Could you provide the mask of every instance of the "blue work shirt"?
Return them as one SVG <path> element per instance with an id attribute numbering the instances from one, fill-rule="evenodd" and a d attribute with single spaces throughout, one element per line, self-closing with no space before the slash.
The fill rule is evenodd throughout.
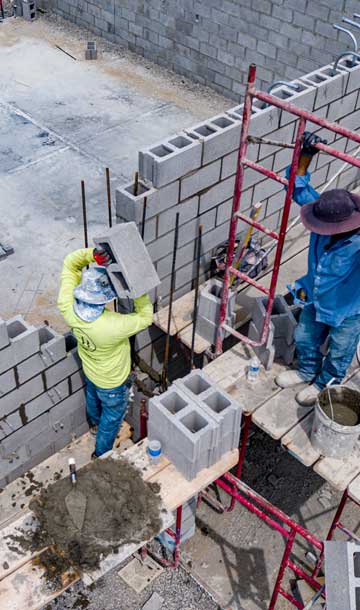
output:
<path id="1" fill-rule="evenodd" d="M 316 310 L 316 320 L 325 324 L 336 327 L 340 326 L 344 319 L 360 313 L 360 233 L 339 240 L 328 249 L 332 236 L 324 236 L 311 232 L 308 256 L 308 273 L 295 282 L 295 290 L 303 289 L 306 295 L 306 302 L 313 304 Z M 293 198 L 300 206 L 310 203 L 319 198 L 320 194 L 310 185 L 310 174 L 308 171 L 305 176 L 297 176 L 294 191 Z M 289 175 L 289 168 L 287 168 L 287 178 Z"/>

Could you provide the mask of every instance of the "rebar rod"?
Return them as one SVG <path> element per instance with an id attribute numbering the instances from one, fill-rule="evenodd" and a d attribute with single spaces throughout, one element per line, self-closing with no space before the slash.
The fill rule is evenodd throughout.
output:
<path id="1" fill-rule="evenodd" d="M 179 211 L 176 215 L 174 241 L 172 263 L 171 280 L 169 301 L 168 312 L 168 319 L 166 340 L 163 366 L 162 373 L 162 387 L 164 391 L 167 389 L 167 384 L 168 362 L 169 358 L 170 338 L 173 298 L 175 289 L 176 265 L 176 259 L 178 244 L 179 220 Z"/>
<path id="2" fill-rule="evenodd" d="M 199 287 L 200 272 L 201 252 L 202 230 L 202 225 L 200 224 L 198 228 L 197 248 L 196 253 L 196 265 L 195 286 L 194 309 L 193 317 L 192 334 L 191 347 L 190 366 L 190 370 L 192 370 L 194 363 L 194 354 L 195 340 L 197 320 L 198 299 Z"/>

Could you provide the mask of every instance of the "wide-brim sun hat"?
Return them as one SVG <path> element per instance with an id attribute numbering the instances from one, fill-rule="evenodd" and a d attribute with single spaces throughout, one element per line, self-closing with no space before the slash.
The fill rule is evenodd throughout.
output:
<path id="1" fill-rule="evenodd" d="M 88 270 L 83 270 L 81 282 L 74 290 L 72 295 L 79 301 L 93 305 L 103 305 L 114 300 L 117 296 L 109 279 L 106 269 L 102 267 L 93 267 Z"/>
<path id="2" fill-rule="evenodd" d="M 105 304 L 99 305 L 95 305 L 83 302 L 76 299 L 75 298 L 73 306 L 75 314 L 82 320 L 86 322 L 91 322 L 97 320 L 103 312 L 105 308 Z"/>
<path id="3" fill-rule="evenodd" d="M 303 205 L 300 211 L 302 222 L 306 228 L 315 233 L 322 235 L 332 235 L 350 232 L 360 228 L 360 196 L 343 189 L 334 189 L 323 193 L 319 198 L 313 202 Z"/>

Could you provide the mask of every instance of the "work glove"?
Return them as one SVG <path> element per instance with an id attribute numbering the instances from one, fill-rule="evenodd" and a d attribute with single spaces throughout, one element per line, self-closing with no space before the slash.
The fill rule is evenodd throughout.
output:
<path id="1" fill-rule="evenodd" d="M 109 265 L 112 261 L 110 254 L 105 250 L 101 248 L 95 248 L 93 252 L 93 255 L 94 259 L 99 266 L 103 266 L 105 267 Z"/>
<path id="2" fill-rule="evenodd" d="M 311 132 L 305 131 L 303 135 L 302 144 L 302 154 L 307 156 L 312 157 L 320 151 L 313 145 L 320 143 L 327 144 L 327 140 L 321 138 L 315 134 Z"/>

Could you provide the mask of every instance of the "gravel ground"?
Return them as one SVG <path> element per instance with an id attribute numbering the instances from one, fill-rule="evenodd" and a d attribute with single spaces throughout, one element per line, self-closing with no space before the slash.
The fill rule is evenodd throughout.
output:
<path id="1" fill-rule="evenodd" d="M 118 568 L 97 582 L 93 587 L 87 588 L 79 584 L 67 590 L 52 603 L 47 605 L 43 610 L 108 610 L 140 610 L 147 600 L 151 597 L 152 593 L 156 591 L 164 600 L 161 610 L 217 610 L 221 609 L 184 569 L 180 568 L 173 571 L 165 571 L 150 585 L 142 592 L 138 594 L 125 584 L 119 575 Z"/>

